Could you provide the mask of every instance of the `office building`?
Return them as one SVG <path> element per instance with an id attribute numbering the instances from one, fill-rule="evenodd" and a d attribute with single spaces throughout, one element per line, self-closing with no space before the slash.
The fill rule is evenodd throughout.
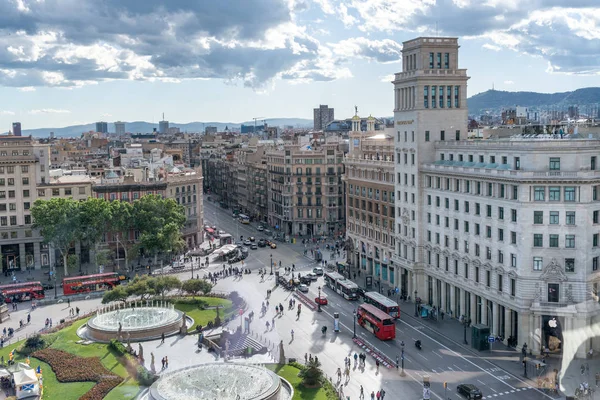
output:
<path id="1" fill-rule="evenodd" d="M 125 134 L 125 122 L 117 121 L 118 122 L 114 122 L 115 131 L 116 135 L 118 135 L 120 136 Z"/>
<path id="2" fill-rule="evenodd" d="M 398 286 L 396 268 L 391 262 L 395 247 L 395 238 L 394 229 L 395 223 L 394 152 L 394 131 L 375 131 L 375 118 L 369 117 L 366 132 L 357 131 L 360 127 L 360 117 L 354 120 L 353 129 L 349 134 L 350 148 L 344 160 L 345 167 L 346 207 L 346 231 L 351 245 L 348 249 L 349 273 L 353 275 L 360 271 L 365 271 L 357 279 L 361 286 L 374 290 L 382 290 L 384 286 L 394 288 Z M 405 161 L 408 162 L 408 154 L 404 153 Z"/>
<path id="3" fill-rule="evenodd" d="M 456 38 L 426 37 L 405 42 L 403 49 L 403 71 L 394 75 L 396 161 L 402 161 L 405 153 L 411 157 L 408 164 L 396 163 L 396 251 L 392 261 L 399 267 L 399 288 L 415 298 L 420 298 L 425 312 L 435 307 L 452 316 L 464 316 L 475 324 L 487 325 L 492 335 L 515 338 L 519 346 L 526 342 L 535 355 L 544 346 L 555 348 L 562 338 L 562 331 L 582 331 L 596 322 L 600 311 L 597 305 L 598 280 L 596 276 L 600 258 L 599 235 L 594 228 L 600 223 L 599 182 L 597 178 L 599 142 L 597 134 L 583 140 L 574 136 L 532 135 L 517 134 L 503 139 L 467 140 L 466 70 L 458 68 L 458 42 Z M 597 343 L 587 338 L 574 351 L 580 358 L 592 347 L 598 350 Z"/>
<path id="4" fill-rule="evenodd" d="M 21 123 L 19 122 L 13 122 L 12 125 L 12 134 L 15 136 L 19 136 L 19 138 L 22 134 L 21 129 Z"/>
<path id="5" fill-rule="evenodd" d="M 2 271 L 5 275 L 17 270 L 36 269 L 43 267 L 49 267 L 53 261 L 48 247 L 44 242 L 38 231 L 33 228 L 30 210 L 36 200 L 41 197 L 36 189 L 36 185 L 45 183 L 49 181 L 49 150 L 48 145 L 37 144 L 31 137 L 3 136 L 0 139 L 0 250 Z"/>
<path id="6" fill-rule="evenodd" d="M 327 124 L 334 120 L 334 108 L 330 108 L 326 105 L 319 105 L 319 108 L 313 109 L 313 114 L 314 130 L 325 130 Z"/>
<path id="7" fill-rule="evenodd" d="M 164 134 L 168 133 L 169 127 L 169 121 L 164 120 L 160 120 L 162 121 L 159 121 L 159 133 Z"/>
<path id="8" fill-rule="evenodd" d="M 103 133 L 108 133 L 108 126 L 107 122 L 102 122 L 96 122 L 96 132 Z"/>

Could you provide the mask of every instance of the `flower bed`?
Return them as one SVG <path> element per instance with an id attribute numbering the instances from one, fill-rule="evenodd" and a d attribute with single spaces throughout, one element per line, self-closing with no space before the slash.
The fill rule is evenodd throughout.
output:
<path id="1" fill-rule="evenodd" d="M 93 388 L 80 398 L 88 400 L 102 399 L 115 387 L 119 385 L 123 380 L 121 377 L 114 375 L 103 366 L 99 358 L 95 357 L 84 358 L 59 350 L 48 348 L 33 353 L 32 356 L 45 362 L 50 365 L 56 376 L 58 381 L 63 382 L 79 382 L 92 381 L 97 383 Z"/>

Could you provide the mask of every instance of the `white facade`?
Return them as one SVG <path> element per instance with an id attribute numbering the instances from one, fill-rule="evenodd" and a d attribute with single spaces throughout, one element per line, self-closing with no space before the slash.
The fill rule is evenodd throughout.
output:
<path id="1" fill-rule="evenodd" d="M 466 70 L 457 69 L 458 44 L 455 38 L 420 38 L 404 43 L 404 72 L 395 75 L 396 102 L 395 119 L 397 159 L 402 152 L 415 153 L 417 162 L 409 165 L 396 164 L 397 246 L 393 261 L 399 265 L 401 290 L 456 317 L 463 315 L 475 322 L 489 326 L 492 334 L 516 338 L 520 346 L 525 342 L 534 353 L 539 353 L 541 346 L 552 346 L 548 338 L 578 334 L 564 354 L 583 356 L 589 348 L 600 345 L 581 333 L 582 328 L 594 325 L 600 312 L 597 300 L 597 272 L 600 261 L 600 218 L 598 156 L 600 144 L 599 140 L 515 138 L 491 140 L 467 140 Z M 451 86 L 459 86 L 458 102 L 437 103 L 433 110 L 431 87 Z M 448 68 L 438 68 L 439 52 L 443 61 L 449 52 Z M 552 331 L 547 322 L 555 317 L 560 329 Z M 429 53 L 433 53 L 434 71 L 429 65 Z"/>

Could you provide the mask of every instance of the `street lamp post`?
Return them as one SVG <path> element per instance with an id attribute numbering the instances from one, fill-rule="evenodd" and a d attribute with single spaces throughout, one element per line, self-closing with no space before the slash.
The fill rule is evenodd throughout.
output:
<path id="1" fill-rule="evenodd" d="M 463 343 L 466 345 L 468 345 L 467 338 L 467 329 L 468 319 L 465 317 L 463 321 L 464 335 L 463 339 Z"/>
<path id="2" fill-rule="evenodd" d="M 403 376 L 405 375 L 404 368 L 404 341 L 401 341 L 401 375 Z"/>
<path id="3" fill-rule="evenodd" d="M 353 338 L 356 338 L 356 318 L 357 314 L 355 309 L 353 312 Z"/>
<path id="4" fill-rule="evenodd" d="M 191 279 L 194 279 L 194 258 L 192 255 L 191 260 Z M 198 259 L 197 256 L 196 259 Z"/>
<path id="5" fill-rule="evenodd" d="M 416 317 L 420 316 L 418 314 L 417 295 L 417 290 L 415 290 L 414 293 L 415 309 L 415 317 Z"/>
<path id="6" fill-rule="evenodd" d="M 273 262 L 272 257 L 273 257 L 271 253 L 270 258 L 270 266 L 271 272 L 270 270 L 270 275 L 273 275 Z"/>
<path id="7" fill-rule="evenodd" d="M 492 316 L 491 320 L 489 321 L 490 323 L 490 335 L 493 336 L 493 313 L 491 308 L 489 304 L 488 305 L 486 300 L 486 305 L 489 312 L 488 316 Z M 492 342 L 488 342 L 490 343 L 490 349 L 491 353 L 493 351 L 493 347 Z M 483 305 L 482 302 L 479 302 L 478 305 Z"/>
<path id="8" fill-rule="evenodd" d="M 318 290 L 318 296 L 319 300 L 318 305 L 318 312 L 319 312 L 323 311 L 321 309 L 321 288 L 319 285 Z"/>

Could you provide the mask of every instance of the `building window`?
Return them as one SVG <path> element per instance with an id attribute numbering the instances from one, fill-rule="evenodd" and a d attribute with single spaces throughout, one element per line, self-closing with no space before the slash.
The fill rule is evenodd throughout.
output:
<path id="1" fill-rule="evenodd" d="M 592 269 L 593 271 L 597 271 L 598 269 L 598 265 L 599 257 L 597 256 L 593 258 L 592 263 Z"/>
<path id="2" fill-rule="evenodd" d="M 568 248 L 575 248 L 575 235 L 565 235 L 565 247 Z"/>
<path id="3" fill-rule="evenodd" d="M 517 266 L 517 258 L 516 254 L 512 253 L 511 254 L 511 267 L 516 268 Z"/>
<path id="4" fill-rule="evenodd" d="M 575 225 L 576 223 L 575 216 L 575 211 L 567 211 L 566 214 L 566 225 Z"/>
<path id="5" fill-rule="evenodd" d="M 429 54 L 429 67 L 430 69 L 434 69 L 434 53 L 432 52 L 430 53 Z"/>
<path id="6" fill-rule="evenodd" d="M 541 257 L 533 257 L 533 270 L 536 271 L 541 271 L 543 267 L 543 258 Z"/>
<path id="7" fill-rule="evenodd" d="M 543 247 L 543 234 L 534 234 L 534 244 L 533 242 L 534 247 Z"/>
<path id="8" fill-rule="evenodd" d="M 534 211 L 534 219 L 533 223 L 536 224 L 543 224 L 543 211 Z"/>
<path id="9" fill-rule="evenodd" d="M 460 130 L 456 130 L 455 133 L 455 140 L 458 141 L 460 140 Z"/>
<path id="10" fill-rule="evenodd" d="M 503 290 L 503 276 L 500 274 L 498 274 L 498 291 L 502 292 Z"/>
<path id="11" fill-rule="evenodd" d="M 559 302 L 559 293 L 560 285 L 556 283 L 549 283 L 548 286 L 548 302 L 552 302 L 557 303 Z"/>
<path id="12" fill-rule="evenodd" d="M 554 225 L 558 225 L 559 223 L 559 212 L 557 211 L 550 211 L 550 218 L 549 223 Z"/>
<path id="13" fill-rule="evenodd" d="M 503 256 L 503 252 L 500 250 L 498 250 L 498 263 L 503 264 L 504 261 Z"/>
<path id="14" fill-rule="evenodd" d="M 550 171 L 560 171 L 560 158 L 558 157 L 551 157 L 549 163 L 549 167 Z"/>
<path id="15" fill-rule="evenodd" d="M 575 272 L 575 259 L 573 258 L 566 258 L 565 261 L 565 271 L 567 272 L 571 272 L 571 273 Z"/>
<path id="16" fill-rule="evenodd" d="M 436 86 L 431 86 L 431 99 L 432 97 L 431 106 L 432 108 L 436 108 Z"/>
<path id="17" fill-rule="evenodd" d="M 454 106 L 455 108 L 459 108 L 460 104 L 459 103 L 460 87 L 458 86 L 454 86 L 454 102 L 455 102 Z"/>
<path id="18" fill-rule="evenodd" d="M 549 237 L 549 247 L 558 248 L 559 246 L 559 235 L 557 234 L 550 234 Z"/>
<path id="19" fill-rule="evenodd" d="M 596 170 L 596 156 L 592 156 L 591 158 L 591 162 L 590 169 L 592 170 Z"/>
<path id="20" fill-rule="evenodd" d="M 475 282 L 479 283 L 480 281 L 480 272 L 479 274 L 480 269 L 479 267 L 475 267 Z"/>
<path id="21" fill-rule="evenodd" d="M 58 189 L 52 189 L 52 196 L 59 196 L 60 194 L 60 190 Z"/>
<path id="22" fill-rule="evenodd" d="M 511 296 L 513 296 L 513 298 L 516 294 L 516 281 L 515 279 L 511 279 Z"/>
<path id="23" fill-rule="evenodd" d="M 437 68 L 437 69 L 441 69 L 442 67 L 442 57 L 441 53 L 437 53 L 437 58 L 436 56 L 437 64 L 436 62 Z"/>
<path id="24" fill-rule="evenodd" d="M 595 224 L 599 223 L 600 216 L 600 212 L 598 211 L 593 211 L 593 223 Z"/>
<path id="25" fill-rule="evenodd" d="M 489 287 L 491 286 L 491 271 L 486 271 L 486 286 Z"/>
<path id="26" fill-rule="evenodd" d="M 517 210 L 515 209 L 511 209 L 511 222 L 517 222 Z"/>
<path id="27" fill-rule="evenodd" d="M 504 237 L 503 234 L 504 230 L 500 228 L 498 230 L 498 240 L 500 241 L 504 241 Z"/>
<path id="28" fill-rule="evenodd" d="M 560 192 L 561 188 L 559 187 L 550 187 L 549 190 L 549 200 L 552 201 L 560 201 Z"/>
<path id="29" fill-rule="evenodd" d="M 545 187 L 534 187 L 534 200 L 537 201 L 545 201 Z"/>
<path id="30" fill-rule="evenodd" d="M 520 157 L 515 157 L 514 160 L 514 169 L 516 170 L 520 170 L 521 168 L 520 161 Z"/>
<path id="31" fill-rule="evenodd" d="M 439 108 L 444 108 L 444 86 L 440 86 L 439 89 Z"/>
<path id="32" fill-rule="evenodd" d="M 443 130 L 441 131 L 440 132 L 440 140 L 443 141 L 445 140 L 445 131 Z"/>
<path id="33" fill-rule="evenodd" d="M 575 191 L 575 187 L 565 187 L 564 190 L 564 201 L 567 202 L 572 202 L 576 201 Z"/>
<path id="34" fill-rule="evenodd" d="M 517 233 L 513 231 L 511 231 L 511 244 L 516 244 L 517 242 Z"/>

